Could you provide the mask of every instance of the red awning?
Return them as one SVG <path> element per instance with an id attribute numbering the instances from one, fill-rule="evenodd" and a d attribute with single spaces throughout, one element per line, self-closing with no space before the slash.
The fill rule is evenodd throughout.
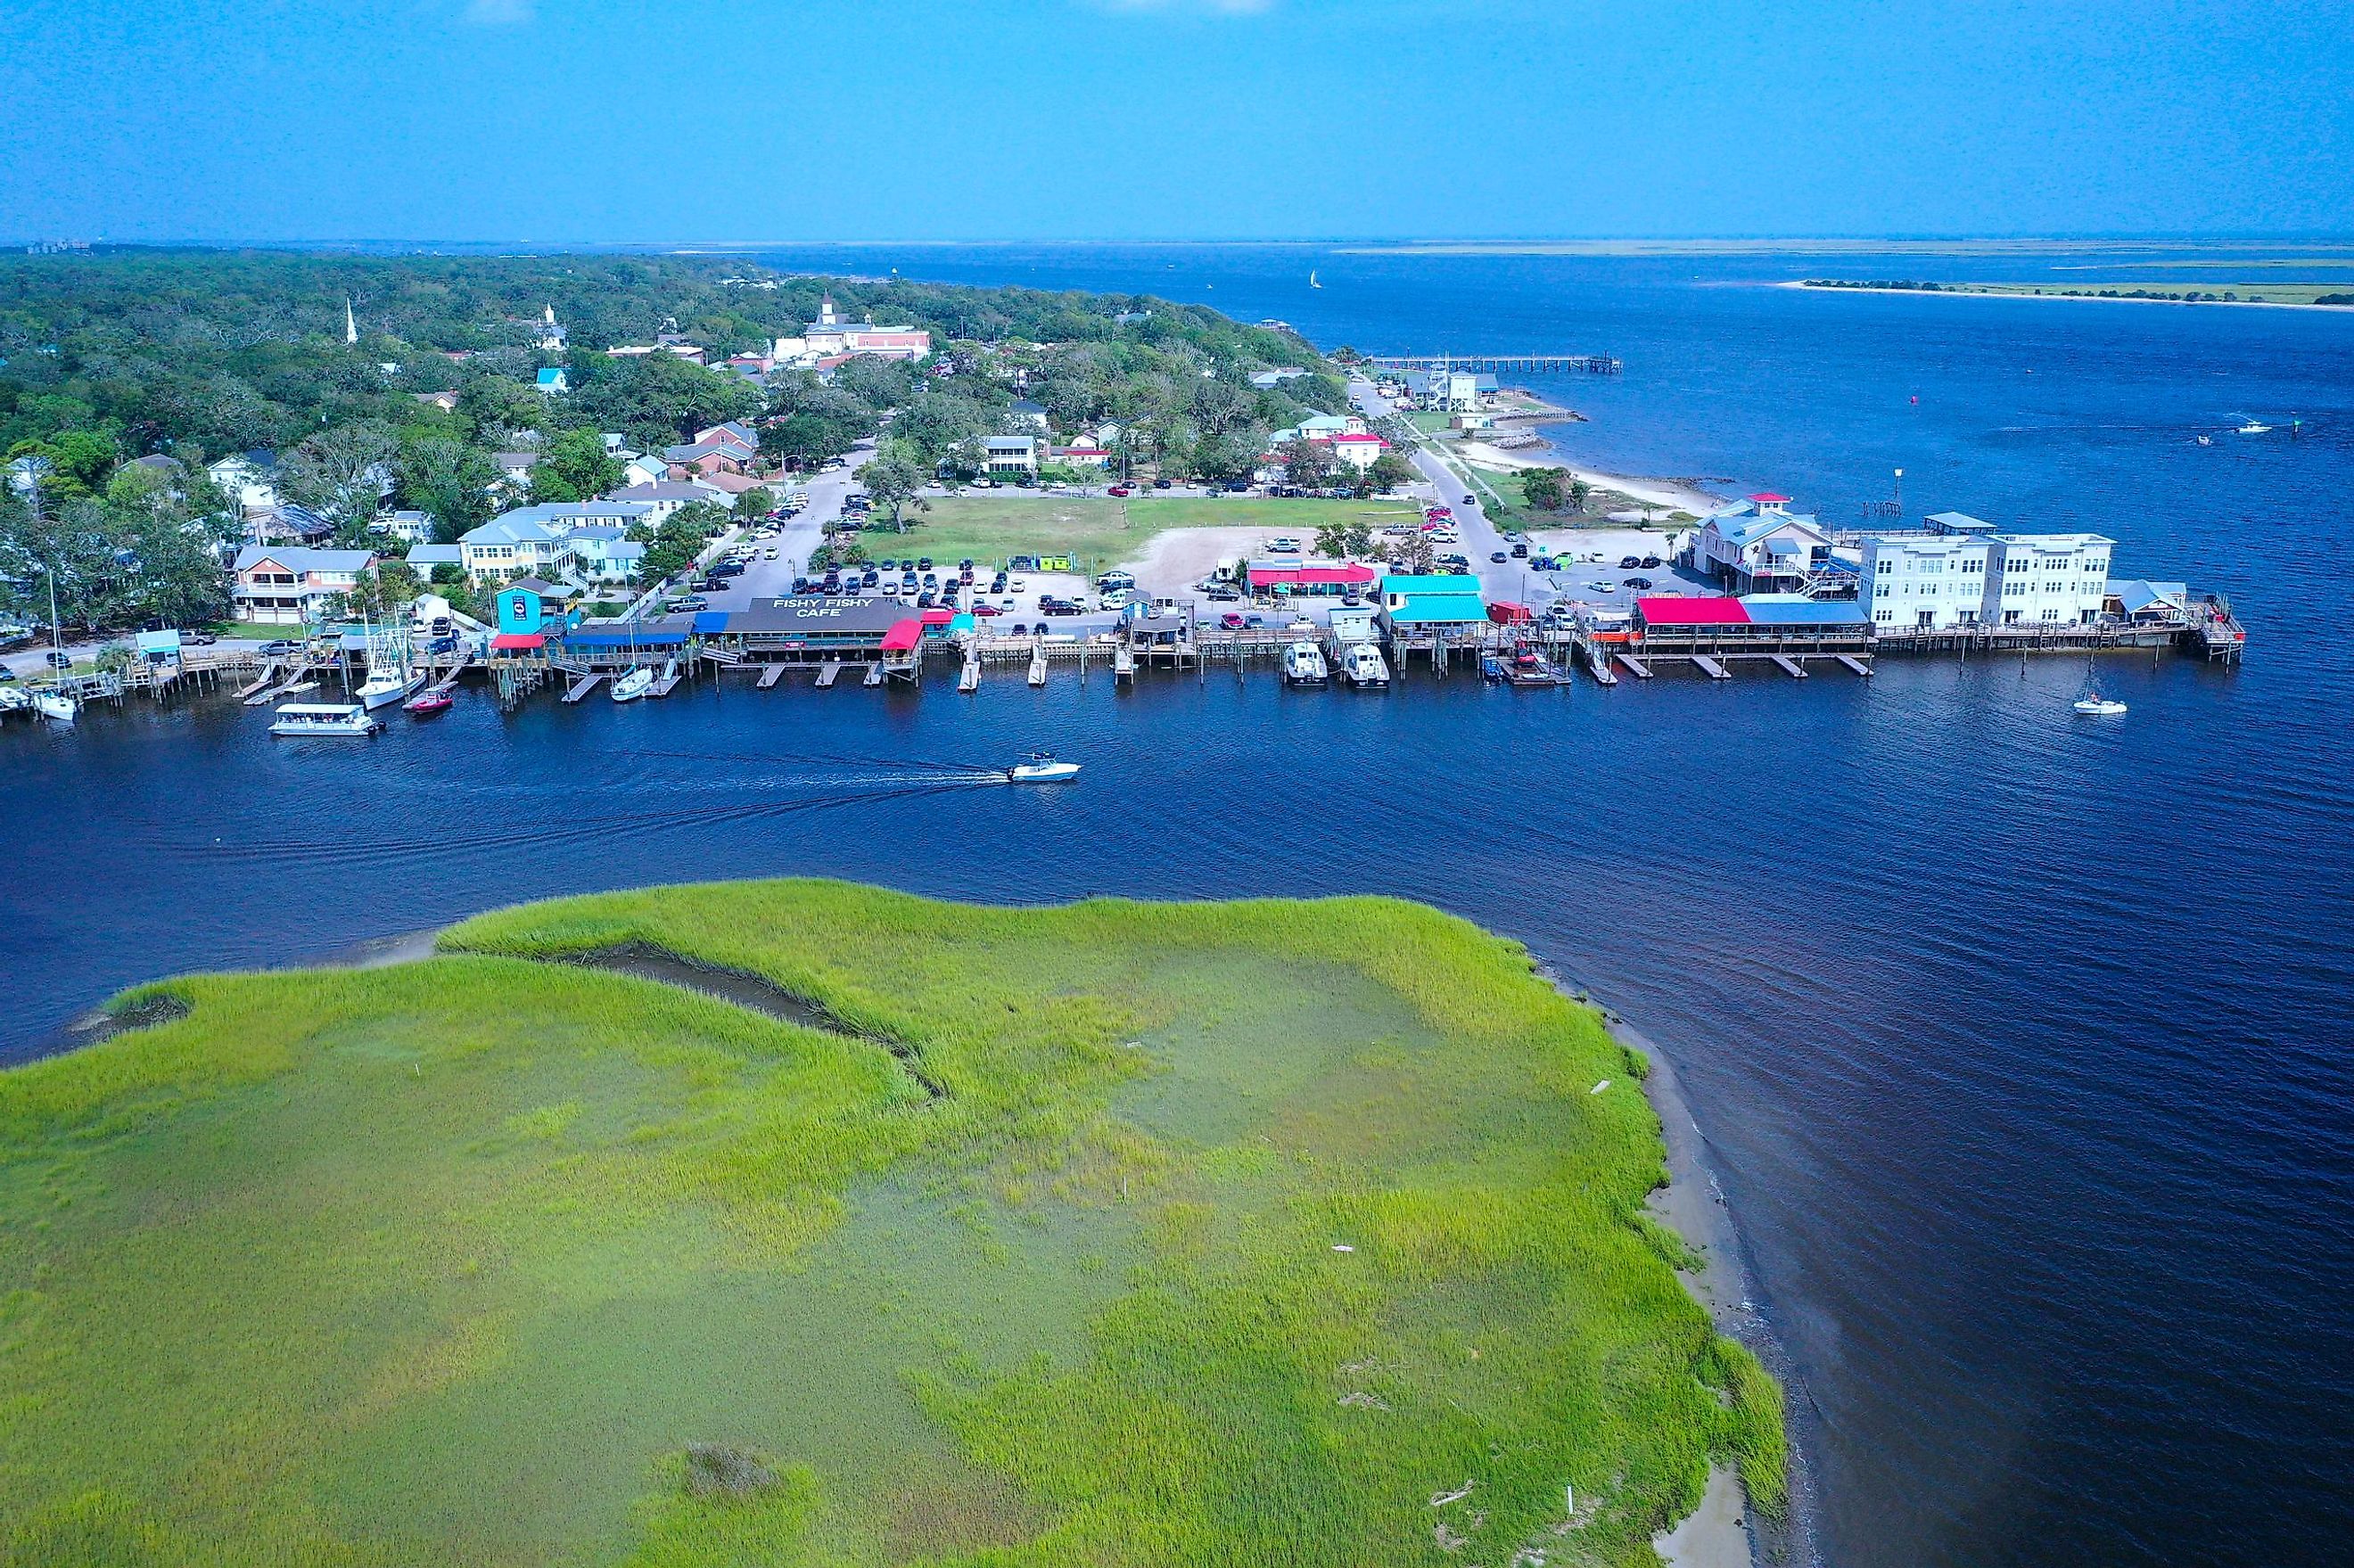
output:
<path id="1" fill-rule="evenodd" d="M 506 652 L 539 650 L 545 646 L 546 639 L 544 633 L 523 634 L 503 633 L 494 636 L 492 646 L 494 652 Z"/>
<path id="2" fill-rule="evenodd" d="M 920 644 L 922 634 L 922 624 L 918 620 L 909 619 L 897 621 L 885 632 L 880 646 L 885 652 L 912 652 Z"/>
<path id="3" fill-rule="evenodd" d="M 956 611 L 946 608 L 925 609 L 921 613 L 921 621 L 925 626 L 945 625 L 953 621 Z"/>
<path id="4" fill-rule="evenodd" d="M 1645 624 L 1654 626 L 1739 625 L 1751 623 L 1751 616 L 1737 599 L 1667 596 L 1647 596 L 1637 599 L 1637 610 Z"/>
<path id="5" fill-rule="evenodd" d="M 1248 570 L 1248 580 L 1253 587 L 1282 585 L 1312 586 L 1369 587 L 1378 580 L 1378 572 L 1368 565 L 1353 564 L 1338 567 L 1297 567 L 1253 566 Z"/>

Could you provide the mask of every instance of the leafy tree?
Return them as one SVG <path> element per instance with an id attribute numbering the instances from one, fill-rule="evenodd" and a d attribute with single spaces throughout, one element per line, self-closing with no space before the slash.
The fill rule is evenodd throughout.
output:
<path id="1" fill-rule="evenodd" d="M 918 511 L 929 509 L 917 494 L 928 477 L 926 471 L 914 458 L 906 443 L 894 440 L 884 443 L 876 458 L 856 470 L 856 475 L 876 503 L 887 508 L 891 523 L 897 531 L 905 532 L 904 512 L 908 503 L 914 502 Z"/>
<path id="2" fill-rule="evenodd" d="M 397 435 L 388 426 L 374 421 L 362 421 L 330 429 L 303 441 L 281 458 L 278 486 L 283 495 L 338 524 L 360 523 L 372 516 L 393 479 L 393 463 L 400 453 Z"/>
<path id="3" fill-rule="evenodd" d="M 1581 514 L 1585 512 L 1592 493 L 1591 486 L 1584 479 L 1573 479 L 1567 487 L 1567 491 L 1571 510 Z"/>
<path id="4" fill-rule="evenodd" d="M 1402 489 L 1413 482 L 1415 471 L 1410 462 L 1395 450 L 1384 450 L 1375 460 L 1368 471 L 1368 476 L 1375 489 L 1389 491 Z"/>
<path id="5" fill-rule="evenodd" d="M 491 514 L 491 490 L 500 475 L 488 454 L 465 442 L 439 435 L 411 441 L 401 451 L 395 465 L 399 492 L 409 504 L 432 517 L 437 542 L 454 543 L 462 534 L 488 520 Z"/>
<path id="6" fill-rule="evenodd" d="M 851 450 L 862 432 L 850 421 L 823 414 L 796 413 L 769 426 L 761 433 L 760 450 L 796 468 L 816 467 Z"/>
<path id="7" fill-rule="evenodd" d="M 1351 520 L 1344 522 L 1331 522 L 1320 525 L 1315 537 L 1315 548 L 1320 555 L 1335 557 L 1362 557 L 1372 554 L 1373 537 L 1371 527 L 1361 520 Z"/>
<path id="8" fill-rule="evenodd" d="M 695 562 L 705 546 L 726 526 L 727 518 L 716 506 L 707 503 L 694 503 L 677 509 L 653 529 L 640 567 L 642 580 L 651 583 L 667 579 Z"/>
<path id="9" fill-rule="evenodd" d="M 1326 443 L 1301 439 L 1288 442 L 1281 453 L 1288 482 L 1312 489 L 1328 488 L 1332 482 L 1338 462 Z"/>
<path id="10" fill-rule="evenodd" d="M 41 482 L 44 495 L 62 501 L 87 498 L 102 491 L 119 456 L 112 438 L 91 430 L 65 430 L 45 439 L 17 440 L 7 450 L 9 461 L 29 456 L 46 459 L 50 468 Z"/>
<path id="11" fill-rule="evenodd" d="M 1523 497 L 1530 506 L 1550 511 L 1560 510 L 1564 499 L 1563 470 L 1555 469 L 1530 469 L 1522 471 L 1520 477 Z"/>
<path id="12" fill-rule="evenodd" d="M 562 431 L 549 440 L 543 453 L 543 461 L 533 470 L 531 490 L 534 502 L 588 500 L 620 486 L 626 477 L 621 461 L 605 450 L 601 435 L 589 429 Z"/>

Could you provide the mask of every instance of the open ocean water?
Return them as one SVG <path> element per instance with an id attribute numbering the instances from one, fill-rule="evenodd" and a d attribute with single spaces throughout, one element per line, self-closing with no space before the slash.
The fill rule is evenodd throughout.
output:
<path id="1" fill-rule="evenodd" d="M 366 746 L 272 746 L 258 716 L 221 703 L 92 712 L 76 732 L 0 731 L 10 961 L 0 967 L 0 1060 L 37 1053 L 64 1020 L 126 982 L 190 968 L 298 962 L 521 898 L 662 880 L 822 872 L 981 900 L 1389 892 L 1429 899 L 1515 937 L 1617 1005 L 1676 1060 L 1746 1241 L 1761 1303 L 1795 1369 L 1794 1429 L 1809 1459 L 1813 1555 L 1832 1565 L 2347 1563 L 2354 1534 L 2354 907 L 2353 563 L 2341 519 L 2354 490 L 2354 314 L 1792 292 L 1756 284 L 1805 274 L 2023 277 L 2013 260 L 1433 257 L 1288 249 L 819 249 L 776 259 L 813 270 L 1143 291 L 1292 322 L 1327 348 L 1616 352 L 1627 375 L 1550 384 L 1592 420 L 1554 432 L 1572 458 L 1618 470 L 1775 485 L 1836 523 L 1903 480 L 1909 515 L 1951 507 L 2028 528 L 2095 528 L 2118 537 L 2117 569 L 2229 591 L 2253 639 L 2244 670 L 2130 655 L 2104 661 L 2101 684 L 2132 705 L 2122 721 L 2073 718 L 2084 659 L 1886 661 L 1877 677 L 1681 679 L 1534 694 L 1416 679 L 1384 695 L 1283 693 L 1270 676 L 987 683 L 980 695 L 698 687 L 663 704 L 534 704 L 504 718 L 482 696 Z M 1075 788 L 1034 792 L 953 783 L 942 764 L 991 764 L 1042 746 L 1087 765 Z M 2192 436 L 2298 413 L 2304 437 Z"/>

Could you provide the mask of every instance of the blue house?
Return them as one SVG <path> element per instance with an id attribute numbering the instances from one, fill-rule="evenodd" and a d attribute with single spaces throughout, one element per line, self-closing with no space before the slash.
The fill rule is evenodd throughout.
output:
<path id="1" fill-rule="evenodd" d="M 496 595 L 497 630 L 501 637 L 529 637 L 561 630 L 564 619 L 564 590 L 535 577 L 526 577 L 503 587 Z"/>
<path id="2" fill-rule="evenodd" d="M 560 367 L 541 368 L 537 373 L 536 387 L 538 391 L 546 395 L 561 395 L 568 393 L 568 379 L 566 370 Z"/>

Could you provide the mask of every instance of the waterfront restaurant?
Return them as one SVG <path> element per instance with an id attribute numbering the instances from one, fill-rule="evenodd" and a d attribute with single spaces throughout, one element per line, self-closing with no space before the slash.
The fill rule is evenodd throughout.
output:
<path id="1" fill-rule="evenodd" d="M 925 631 L 922 619 L 896 598 L 801 596 L 758 600 L 747 609 L 700 613 L 693 618 L 694 629 L 708 644 L 733 650 L 743 659 L 758 662 L 796 663 L 833 660 L 871 662 L 914 646 Z"/>
<path id="2" fill-rule="evenodd" d="M 1859 604 L 1847 600 L 1816 600 L 1803 595 L 1760 594 L 1744 597 L 1642 596 L 1635 601 L 1635 622 L 1641 647 L 1648 652 L 1728 652 L 1842 651 L 1868 644 L 1870 627 Z"/>
<path id="3" fill-rule="evenodd" d="M 1351 593 L 1370 593 L 1381 579 L 1381 574 L 1370 566 L 1353 563 L 1341 565 L 1251 561 L 1246 567 L 1246 586 L 1254 598 L 1283 591 L 1289 597 L 1343 597 Z"/>
<path id="4" fill-rule="evenodd" d="M 1414 652 L 1425 652 L 1435 663 L 1458 647 L 1476 647 L 1480 633 L 1490 620 L 1478 577 L 1467 575 L 1390 575 L 1380 579 L 1381 621 L 1400 664 Z"/>

